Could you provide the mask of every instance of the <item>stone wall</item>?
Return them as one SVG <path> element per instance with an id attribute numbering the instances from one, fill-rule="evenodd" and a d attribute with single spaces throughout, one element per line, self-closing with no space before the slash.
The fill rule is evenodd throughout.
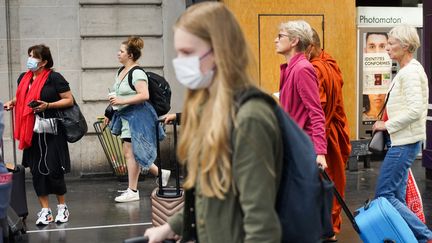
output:
<path id="1" fill-rule="evenodd" d="M 53 57 L 55 70 L 61 73 L 70 84 L 72 91 L 88 122 L 89 132 L 82 140 L 69 146 L 72 163 L 72 175 L 78 176 L 84 173 L 96 173 L 107 172 L 111 171 L 93 128 L 93 124 L 98 116 L 102 115 L 107 103 L 107 93 L 113 82 L 115 73 L 120 65 L 117 60 L 117 52 L 122 41 L 126 40 L 128 36 L 133 35 L 141 36 L 145 43 L 142 57 L 139 61 L 142 66 L 148 70 L 162 74 L 170 82 L 173 93 L 172 102 L 172 112 L 180 111 L 183 98 L 183 88 L 175 81 L 171 61 L 175 54 L 173 48 L 172 26 L 177 18 L 185 10 L 185 1 L 181 0 L 15 0 L 9 0 L 9 23 L 6 14 L 6 0 L 0 0 L 0 88 L 0 100 L 6 101 L 14 96 L 16 89 L 16 79 L 21 72 L 25 71 L 25 65 L 27 57 L 27 48 L 32 45 L 43 43 L 50 47 Z M 4 137 L 6 161 L 13 161 L 12 128 L 10 114 L 5 117 L 6 129 Z M 10 49 L 7 44 L 7 25 L 10 25 Z M 17 150 L 17 162 L 21 164 L 21 153 Z M 13 86 L 12 91 L 7 87 Z"/>

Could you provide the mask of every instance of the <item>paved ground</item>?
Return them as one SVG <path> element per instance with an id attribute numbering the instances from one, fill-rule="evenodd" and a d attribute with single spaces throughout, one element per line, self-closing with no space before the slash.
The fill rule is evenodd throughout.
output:
<path id="1" fill-rule="evenodd" d="M 79 242 L 83 243 L 108 242 L 122 242 L 124 239 L 141 235 L 147 227 L 151 227 L 150 212 L 151 207 L 149 197 L 151 191 L 155 186 L 153 177 L 143 181 L 139 185 L 141 200 L 137 202 L 118 204 L 114 203 L 114 197 L 118 195 L 117 190 L 127 188 L 127 183 L 118 181 L 114 178 L 94 179 L 71 179 L 67 182 L 68 188 L 67 201 L 71 214 L 69 223 L 61 225 L 52 224 L 43 228 L 38 227 L 34 225 L 39 207 L 31 182 L 27 182 L 27 195 L 30 213 L 27 220 L 28 224 L 28 242 L 34 243 L 47 242 Z M 346 198 L 351 211 L 360 207 L 367 198 L 373 197 L 375 185 L 380 163 L 372 161 L 371 168 L 365 170 L 359 162 L 359 172 L 347 172 L 347 193 Z M 413 171 L 422 194 L 426 217 L 430 227 L 432 227 L 432 180 L 425 180 L 424 170 L 421 166 L 421 161 L 416 161 L 413 167 Z M 344 216 L 344 221 L 341 234 L 339 236 L 339 242 L 346 243 L 356 243 L 361 241 Z M 53 208 L 57 205 L 53 196 L 50 201 Z"/>

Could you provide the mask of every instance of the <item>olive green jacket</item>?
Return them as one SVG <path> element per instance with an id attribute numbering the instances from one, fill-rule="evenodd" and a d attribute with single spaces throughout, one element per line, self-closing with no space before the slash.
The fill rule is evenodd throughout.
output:
<path id="1" fill-rule="evenodd" d="M 200 243 L 209 243 L 274 242 L 281 243 L 281 228 L 275 208 L 275 203 L 280 180 L 283 153 L 282 148 L 282 140 L 276 117 L 272 108 L 264 100 L 252 99 L 243 104 L 237 113 L 236 124 L 232 137 L 233 148 L 232 163 L 233 184 L 231 190 L 225 195 L 225 199 L 209 198 L 202 195 L 199 184 L 195 188 L 195 208 L 198 238 Z M 168 222 L 173 231 L 180 235 L 183 228 L 183 213 L 182 211 L 170 218 Z"/>

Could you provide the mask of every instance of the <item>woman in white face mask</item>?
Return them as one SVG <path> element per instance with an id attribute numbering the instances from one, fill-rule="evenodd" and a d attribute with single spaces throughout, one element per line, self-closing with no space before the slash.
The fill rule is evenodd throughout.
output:
<path id="1" fill-rule="evenodd" d="M 192 90 L 202 89 L 207 88 L 211 85 L 212 80 L 214 76 L 214 67 L 208 71 L 208 67 L 210 63 L 214 63 L 214 60 L 212 58 L 212 51 L 211 49 L 202 55 L 198 56 L 197 53 L 191 55 L 191 53 L 185 54 L 180 52 L 178 57 L 173 60 L 173 64 L 178 81 L 186 87 Z M 186 39 L 188 34 L 181 30 L 178 30 L 180 36 L 187 34 L 186 35 Z M 203 63 L 203 70 L 201 70 L 201 60 Z M 203 60 L 205 59 L 210 59 L 207 61 Z M 197 52 L 202 52 L 201 50 Z"/>
<path id="2" fill-rule="evenodd" d="M 169 238 L 177 238 L 181 235 L 184 241 L 198 238 L 200 242 L 243 242 L 247 241 L 274 242 L 281 242 L 281 231 L 278 218 L 274 208 L 282 164 L 282 142 L 277 120 L 271 106 L 261 99 L 250 99 L 237 109 L 235 95 L 245 89 L 253 87 L 254 82 L 249 72 L 252 59 L 244 37 L 239 25 L 233 15 L 221 2 L 205 2 L 189 7 L 176 23 L 174 41 L 177 58 L 172 60 L 178 81 L 188 88 L 181 119 L 182 131 L 177 152 L 179 161 L 186 166 L 188 173 L 183 185 L 186 192 L 185 209 L 169 219 L 167 224 L 156 228 L 148 229 L 145 233 L 150 243 Z M 195 206 L 195 210 L 190 210 L 189 206 Z"/>

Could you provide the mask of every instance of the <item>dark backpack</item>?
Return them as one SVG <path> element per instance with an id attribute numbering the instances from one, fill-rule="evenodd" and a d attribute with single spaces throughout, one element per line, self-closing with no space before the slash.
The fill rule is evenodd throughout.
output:
<path id="1" fill-rule="evenodd" d="M 275 207 L 278 214 L 282 230 L 282 242 L 291 242 L 314 243 L 321 242 L 321 237 L 329 237 L 333 235 L 331 220 L 331 212 L 333 196 L 332 191 L 333 183 L 320 177 L 319 169 L 316 163 L 316 156 L 313 145 L 310 139 L 275 101 L 272 97 L 255 88 L 251 88 L 237 94 L 235 99 L 237 105 L 237 109 L 248 100 L 257 98 L 264 100 L 273 107 L 281 131 L 283 143 L 283 164 L 280 183 Z"/>
<path id="2" fill-rule="evenodd" d="M 171 96 L 171 91 L 169 83 L 165 79 L 165 78 L 155 73 L 151 72 L 146 72 L 143 68 L 138 66 L 134 66 L 129 70 L 128 75 L 128 82 L 131 89 L 135 91 L 136 90 L 132 82 L 132 75 L 133 71 L 137 69 L 141 70 L 145 72 L 148 78 L 148 86 L 149 90 L 150 102 L 154 108 L 158 116 L 164 115 L 168 113 L 171 108 L 170 106 Z M 119 69 L 118 74 L 124 69 L 124 66 Z"/>

